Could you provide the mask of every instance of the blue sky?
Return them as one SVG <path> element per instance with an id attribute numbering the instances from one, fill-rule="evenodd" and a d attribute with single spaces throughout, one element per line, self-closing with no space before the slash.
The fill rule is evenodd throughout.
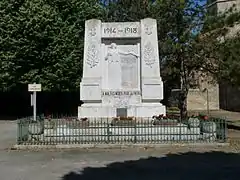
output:
<path id="1" fill-rule="evenodd" d="M 206 4 L 206 0 L 195 0 L 195 2 L 200 3 L 198 4 L 202 5 Z"/>

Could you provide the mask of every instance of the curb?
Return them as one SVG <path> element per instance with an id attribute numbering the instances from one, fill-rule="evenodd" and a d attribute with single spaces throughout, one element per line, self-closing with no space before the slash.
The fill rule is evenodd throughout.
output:
<path id="1" fill-rule="evenodd" d="M 240 130 L 240 126 L 238 125 L 236 125 L 232 123 L 227 123 L 227 128 L 229 129 Z"/>
<path id="2" fill-rule="evenodd" d="M 139 148 L 156 148 L 154 149 L 160 148 L 164 148 L 183 147 L 192 147 L 190 148 L 199 147 L 214 147 L 214 148 L 218 147 L 222 147 L 229 146 L 229 143 L 187 143 L 183 144 L 178 143 L 180 144 L 126 144 L 128 145 L 120 144 L 97 144 L 99 145 L 93 144 L 88 144 L 68 145 L 63 144 L 53 145 L 15 145 L 10 149 L 13 150 L 35 150 L 58 149 L 120 149 Z"/>

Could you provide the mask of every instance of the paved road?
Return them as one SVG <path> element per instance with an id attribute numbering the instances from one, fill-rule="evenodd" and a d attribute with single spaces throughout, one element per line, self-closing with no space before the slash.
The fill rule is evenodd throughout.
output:
<path id="1" fill-rule="evenodd" d="M 106 150 L 88 150 L 46 151 L 37 152 L 17 151 L 8 151 L 5 148 L 15 143 L 15 138 L 16 128 L 15 123 L 0 122 L 0 180 L 87 180 L 94 180 L 98 179 L 111 180 L 135 180 L 133 179 L 142 180 L 157 180 L 161 179 L 165 180 L 203 180 L 212 180 L 216 179 L 221 180 L 239 180 L 240 158 L 239 150 L 234 147 L 214 148 L 204 147 L 191 149 L 183 147 L 177 147 L 173 149 L 168 149 L 164 148 L 156 150 L 152 149 L 139 149 L 117 150 L 108 151 Z"/>
<path id="2" fill-rule="evenodd" d="M 17 126 L 16 121 L 0 121 L 0 150 L 5 149 L 10 147 L 16 143 L 17 131 Z"/>
<path id="3" fill-rule="evenodd" d="M 112 180 L 129 179 L 147 180 L 145 179 L 154 180 L 164 179 L 169 180 L 177 180 L 181 179 L 186 180 L 198 180 L 207 179 L 211 180 L 215 179 L 230 180 L 239 180 L 240 155 L 235 153 L 213 152 L 207 152 L 203 153 L 197 152 L 186 152 L 180 149 L 178 151 L 183 152 L 183 154 L 168 154 L 166 150 L 155 151 L 151 150 L 142 150 L 136 153 L 136 150 L 120 151 L 115 150 L 111 152 L 102 151 L 88 152 L 75 151 L 55 152 L 7 152 L 2 150 L 0 153 L 0 180 L 84 180 L 91 180 L 99 179 Z"/>

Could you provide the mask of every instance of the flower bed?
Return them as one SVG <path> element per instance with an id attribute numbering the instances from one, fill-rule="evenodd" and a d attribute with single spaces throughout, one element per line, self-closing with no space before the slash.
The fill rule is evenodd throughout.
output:
<path id="1" fill-rule="evenodd" d="M 90 123 L 89 124 L 88 118 L 81 118 L 80 120 L 76 118 L 70 118 L 66 119 L 66 125 L 68 128 L 77 129 L 81 128 L 85 128 L 89 127 Z"/>
<path id="2" fill-rule="evenodd" d="M 135 126 L 136 124 L 136 118 L 132 117 L 114 117 L 112 120 L 110 125 L 113 126 Z"/>
<path id="3" fill-rule="evenodd" d="M 164 116 L 163 114 L 159 114 L 161 115 L 155 116 L 152 117 L 153 121 L 152 119 L 152 124 L 156 126 L 156 125 L 159 126 L 175 126 L 179 123 L 177 119 L 175 117 L 171 116 Z"/>

